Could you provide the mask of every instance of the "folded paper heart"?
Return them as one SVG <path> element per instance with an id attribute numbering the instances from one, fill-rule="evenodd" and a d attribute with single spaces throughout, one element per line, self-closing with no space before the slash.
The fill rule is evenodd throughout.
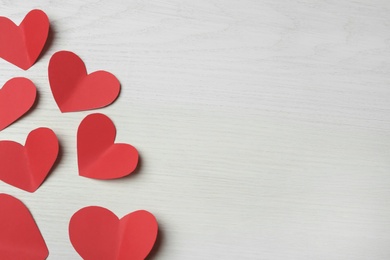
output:
<path id="1" fill-rule="evenodd" d="M 29 133 L 25 146 L 13 141 L 4 140 L 0 142 L 0 180 L 25 191 L 32 192 L 36 191 L 45 179 L 57 158 L 59 147 L 58 140 L 55 134 L 51 129 L 45 128 L 37 128 Z"/>
<path id="2" fill-rule="evenodd" d="M 69 235 L 71 243 L 80 256 L 85 260 L 144 260 L 150 252 L 156 240 L 158 229 L 158 225 L 154 216 L 150 213 L 144 210 L 135 211 L 127 215 L 120 219 L 113 213 L 105 208 L 94 206 L 90 206 L 79 210 L 72 217 L 69 224 Z"/>
<path id="3" fill-rule="evenodd" d="M 136 169 L 139 157 L 136 149 L 132 146 L 128 144 L 118 143 L 114 143 L 116 134 L 116 130 L 112 121 L 106 116 L 102 114 L 97 113 L 89 115 L 83 119 L 79 126 L 77 134 L 77 147 L 78 159 L 79 175 L 86 177 L 98 179 L 113 179 L 123 177 L 130 174 Z"/>
<path id="4" fill-rule="evenodd" d="M 31 214 L 24 204 L 19 200 L 7 194 L 0 194 L 0 241 L 0 259 L 15 260 L 25 259 L 34 260 L 41 260 L 46 259 L 49 253 L 44 240 Z"/>
<path id="5" fill-rule="evenodd" d="M 6 82 L 4 86 L 0 90 L 0 130 L 2 130 L 11 124 L 19 118 L 24 114 L 31 108 L 34 103 L 36 96 L 36 87 L 30 80 L 26 78 L 19 77 L 17 78 L 13 78 Z"/>
<path id="6" fill-rule="evenodd" d="M 19 26 L 18 26 L 6 17 L 0 17 L 0 57 L 17 66 L 25 70 L 29 69 L 35 62 L 38 58 L 44 46 L 48 36 L 49 30 L 49 21 L 47 16 L 42 10 L 31 10 L 25 17 Z"/>
<path id="7" fill-rule="evenodd" d="M 48 73 L 50 85 L 55 100 L 62 113 L 63 112 L 70 112 L 94 109 L 103 107 L 112 103 L 117 97 L 120 91 L 120 83 L 114 75 L 105 71 L 98 71 L 88 74 L 84 63 L 75 53 L 67 51 L 59 51 L 52 56 L 49 63 Z"/>

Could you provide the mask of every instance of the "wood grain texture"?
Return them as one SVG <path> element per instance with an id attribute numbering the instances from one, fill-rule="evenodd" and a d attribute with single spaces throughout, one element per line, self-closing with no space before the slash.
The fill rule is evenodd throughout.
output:
<path id="1" fill-rule="evenodd" d="M 40 126 L 51 127 L 57 134 L 61 143 L 61 159 L 47 180 L 35 194 L 29 194 L 0 182 L 0 191 L 19 197 L 29 207 L 45 238 L 50 252 L 49 259 L 80 259 L 68 240 L 68 221 L 73 213 L 84 206 L 97 205 L 107 207 L 119 216 L 138 209 L 145 209 L 155 214 L 160 224 L 161 237 L 158 248 L 149 259 L 177 260 L 222 259 L 354 259 L 390 260 L 390 15 L 390 2 L 384 0 L 320 1 L 245 0 L 241 1 L 206 0 L 130 1 L 26 1 L 2 0 L 0 4 L 0 15 L 8 17 L 19 23 L 29 10 L 40 7 L 48 14 L 52 27 L 50 43 L 38 62 L 26 72 L 0 60 L 0 86 L 13 76 L 26 76 L 36 84 L 39 92 L 39 102 L 32 112 L 0 133 L 0 138 L 23 142 L 29 131 Z M 122 84 L 121 96 L 113 105 L 96 111 L 110 116 L 118 129 L 117 141 L 130 143 L 139 149 L 142 165 L 137 174 L 121 180 L 99 181 L 78 177 L 76 156 L 76 131 L 81 120 L 92 111 L 61 114 L 51 94 L 47 77 L 47 65 L 52 54 L 60 50 L 72 50 L 83 59 L 89 71 L 104 69 L 116 75 Z"/>

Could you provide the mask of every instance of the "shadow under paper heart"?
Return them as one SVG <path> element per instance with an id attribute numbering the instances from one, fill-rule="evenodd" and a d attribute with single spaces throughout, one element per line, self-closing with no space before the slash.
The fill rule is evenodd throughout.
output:
<path id="1" fill-rule="evenodd" d="M 153 260 L 158 259 L 158 253 L 160 250 L 160 249 L 164 242 L 165 237 L 164 233 L 160 227 L 160 224 L 159 227 L 157 237 L 154 245 L 151 251 L 145 259 L 146 260 Z"/>

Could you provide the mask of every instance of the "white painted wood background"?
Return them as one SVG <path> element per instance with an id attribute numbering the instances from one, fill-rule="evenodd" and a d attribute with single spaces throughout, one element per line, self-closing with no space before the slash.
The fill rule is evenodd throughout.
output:
<path id="1" fill-rule="evenodd" d="M 0 138 L 23 142 L 32 129 L 42 126 L 50 127 L 58 134 L 62 148 L 61 160 L 37 192 L 30 194 L 0 182 L 0 191 L 16 196 L 29 207 L 47 243 L 50 252 L 49 259 L 80 259 L 68 240 L 68 222 L 73 213 L 84 206 L 97 205 L 107 207 L 120 217 L 136 209 L 145 209 L 156 215 L 160 225 L 160 236 L 156 249 L 148 259 L 176 260 L 223 259 L 343 259 L 390 259 L 390 4 L 387 0 L 322 1 L 300 0 L 240 0 L 96 1 L 28 1 L 0 0 L 0 15 L 9 17 L 18 24 L 29 10 L 38 7 L 47 13 L 51 21 L 52 37 L 41 59 L 27 72 L 0 60 L 0 87 L 13 76 L 26 76 L 36 84 L 39 92 L 39 102 L 32 112 L 0 133 Z M 109 107 L 93 111 L 61 114 L 51 94 L 47 77 L 48 60 L 58 50 L 69 50 L 78 54 L 85 62 L 89 71 L 103 69 L 114 73 L 123 85 L 119 100 Z M 130 143 L 139 149 L 142 160 L 139 172 L 128 178 L 112 181 L 98 181 L 78 176 L 76 153 L 76 132 L 81 119 L 93 112 L 101 112 L 111 117 L 118 129 L 117 141 Z"/>

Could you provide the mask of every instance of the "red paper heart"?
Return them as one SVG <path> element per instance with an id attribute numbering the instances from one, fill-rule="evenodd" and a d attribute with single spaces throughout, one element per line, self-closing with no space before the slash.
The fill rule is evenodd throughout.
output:
<path id="1" fill-rule="evenodd" d="M 0 209 L 1 207 L 0 216 L 0 259 L 15 260 L 25 259 L 34 260 L 41 260 L 46 259 L 49 253 L 44 240 L 31 214 L 24 204 L 19 200 L 7 194 L 0 194 Z"/>
<path id="2" fill-rule="evenodd" d="M 36 88 L 34 84 L 28 79 L 19 77 L 20 78 L 13 78 L 6 82 L 4 86 L 0 90 L 0 130 L 2 130 L 14 122 L 29 110 L 32 106 L 35 100 L 36 96 Z"/>
<path id="3" fill-rule="evenodd" d="M 50 85 L 55 100 L 62 113 L 63 112 L 70 112 L 94 109 L 103 107 L 112 103 L 118 96 L 120 89 L 120 83 L 114 75 L 105 71 L 97 71 L 88 75 L 86 69 L 84 62 L 74 53 L 67 51 L 59 51 L 51 57 L 48 70 Z"/>
<path id="4" fill-rule="evenodd" d="M 69 226 L 69 234 L 70 240 L 74 248 L 84 260 L 142 260 L 146 258 L 155 243 L 158 231 L 158 225 L 154 216 L 150 213 L 144 210 L 135 211 L 127 215 L 120 219 L 110 211 L 104 208 L 95 206 L 90 206 L 79 210 L 72 216 Z"/>
<path id="5" fill-rule="evenodd" d="M 129 174 L 135 170 L 138 162 L 138 152 L 134 147 L 128 144 L 118 143 L 114 144 L 116 133 L 115 127 L 112 121 L 107 116 L 97 113 L 95 114 L 91 114 L 84 118 L 82 122 L 80 123 L 77 134 L 77 141 L 78 159 L 79 175 L 86 177 L 98 179 L 111 179 L 123 177 Z"/>
<path id="6" fill-rule="evenodd" d="M 13 141 L 0 141 L 0 180 L 1 180 L 11 185 L 29 192 L 35 192 L 47 176 L 57 157 L 59 148 L 58 140 L 55 134 L 51 129 L 45 128 L 37 128 L 29 133 L 24 147 L 22 145 Z"/>
<path id="7" fill-rule="evenodd" d="M 49 21 L 47 16 L 42 10 L 31 10 L 25 17 L 19 26 L 18 26 L 6 17 L 0 17 L 0 57 L 17 66 L 25 70 L 29 69 L 34 64 L 42 50 L 46 42 L 49 30 Z"/>

